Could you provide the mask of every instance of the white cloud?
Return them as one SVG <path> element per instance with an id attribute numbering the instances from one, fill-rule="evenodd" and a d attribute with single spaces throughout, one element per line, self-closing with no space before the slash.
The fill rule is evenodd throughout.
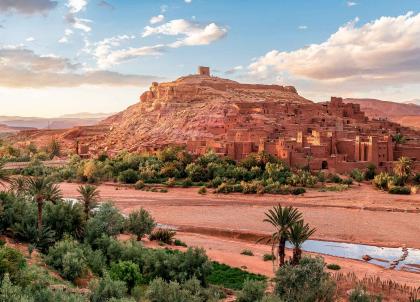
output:
<path id="1" fill-rule="evenodd" d="M 168 9 L 168 6 L 166 5 L 161 5 L 160 9 L 161 13 L 165 13 Z"/>
<path id="2" fill-rule="evenodd" d="M 68 43 L 69 41 L 69 37 L 73 34 L 73 30 L 72 30 L 68 28 L 64 30 L 66 31 L 65 32 L 62 38 L 60 38 L 58 42 L 61 43 Z"/>
<path id="3" fill-rule="evenodd" d="M 159 15 L 151 17 L 150 22 L 152 24 L 156 24 L 161 22 L 165 19 L 164 15 L 160 14 Z"/>
<path id="4" fill-rule="evenodd" d="M 228 75 L 234 74 L 238 72 L 243 70 L 245 68 L 241 65 L 237 65 L 239 66 L 236 66 L 226 71 L 225 74 Z"/>
<path id="5" fill-rule="evenodd" d="M 87 0 L 68 0 L 67 4 L 65 5 L 67 6 L 69 10 L 66 16 L 65 15 L 65 20 L 70 24 L 71 24 L 74 29 L 77 29 L 86 32 L 90 32 L 91 30 L 91 26 L 92 20 L 77 17 L 77 14 L 85 10 L 88 4 Z M 61 41 L 66 41 L 66 37 L 62 37 Z"/>
<path id="6" fill-rule="evenodd" d="M 224 37 L 227 33 L 227 29 L 216 24 L 212 23 L 205 25 L 195 23 L 182 19 L 176 19 L 178 20 L 173 20 L 159 26 L 155 27 L 146 26 L 142 35 L 144 37 L 161 34 L 163 35 L 176 36 L 182 36 L 175 42 L 168 45 L 175 48 L 184 46 L 207 45 Z"/>
<path id="7" fill-rule="evenodd" d="M 184 2 L 188 4 L 192 3 L 192 0 L 184 0 Z"/>
<path id="8" fill-rule="evenodd" d="M 14 12 L 29 15 L 41 13 L 42 14 L 47 12 L 53 9 L 57 6 L 58 2 L 49 0 L 0 0 L 0 12 Z"/>
<path id="9" fill-rule="evenodd" d="M 0 78 L 0 86 L 5 87 L 32 87 L 36 88 L 45 87 L 72 87 L 84 85 L 111 85 L 115 86 L 134 85 L 146 85 L 158 78 L 145 75 L 133 75 L 107 71 L 91 71 L 87 72 L 80 69 L 81 65 L 73 63 L 68 59 L 52 55 L 37 55 L 31 50 L 20 47 L 4 47 L 0 49 L 0 73 L 3 75 Z"/>
<path id="10" fill-rule="evenodd" d="M 68 0 L 67 6 L 69 9 L 69 13 L 74 14 L 75 14 L 83 10 L 84 10 L 87 5 L 87 1 L 85 0 Z"/>
<path id="11" fill-rule="evenodd" d="M 33 37 L 29 37 L 25 40 L 28 42 L 32 42 L 35 41 L 35 38 Z"/>
<path id="12" fill-rule="evenodd" d="M 274 78 L 280 75 L 285 75 L 297 79 L 303 79 L 315 81 L 319 83 L 335 85 L 356 85 L 368 90 L 369 86 L 395 85 L 420 81 L 420 14 L 415 15 L 410 12 L 405 15 L 394 17 L 382 17 L 372 22 L 367 23 L 360 27 L 356 27 L 357 19 L 341 27 L 324 42 L 319 44 L 313 44 L 297 50 L 288 52 L 276 50 L 272 50 L 249 65 L 250 74 L 263 79 Z"/>
<path id="13" fill-rule="evenodd" d="M 308 29 L 308 26 L 305 25 L 301 25 L 297 27 L 299 28 L 297 29 L 304 30 Z"/>
<path id="14" fill-rule="evenodd" d="M 347 6 L 350 7 L 355 6 L 358 4 L 356 2 L 352 1 L 347 1 Z"/>

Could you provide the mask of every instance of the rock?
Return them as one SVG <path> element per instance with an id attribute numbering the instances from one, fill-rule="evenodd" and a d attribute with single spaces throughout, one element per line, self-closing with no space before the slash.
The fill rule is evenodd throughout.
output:
<path id="1" fill-rule="evenodd" d="M 365 255 L 361 258 L 365 261 L 369 261 L 373 259 L 372 257 L 368 255 Z"/>

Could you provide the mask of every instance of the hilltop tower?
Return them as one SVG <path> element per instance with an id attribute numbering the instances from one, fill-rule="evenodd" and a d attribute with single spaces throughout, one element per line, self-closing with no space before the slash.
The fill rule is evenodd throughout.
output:
<path id="1" fill-rule="evenodd" d="M 210 68 L 208 67 L 203 66 L 199 66 L 198 69 L 198 74 L 204 76 L 210 76 Z"/>

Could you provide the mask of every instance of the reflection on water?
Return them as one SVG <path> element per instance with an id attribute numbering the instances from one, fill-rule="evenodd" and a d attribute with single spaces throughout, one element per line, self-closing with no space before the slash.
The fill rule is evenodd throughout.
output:
<path id="1" fill-rule="evenodd" d="M 381 247 L 359 244 L 346 243 L 312 240 L 308 240 L 303 244 L 302 249 L 305 251 L 312 252 L 351 259 L 362 260 L 363 256 L 367 255 L 373 258 L 367 262 L 384 267 L 389 268 L 392 261 L 400 260 L 403 254 L 402 248 L 391 248 Z M 408 256 L 403 260 L 399 261 L 395 268 L 399 270 L 408 270 L 414 272 L 420 273 L 420 250 L 408 248 Z M 291 248 L 292 246 L 288 242 L 287 247 Z"/>

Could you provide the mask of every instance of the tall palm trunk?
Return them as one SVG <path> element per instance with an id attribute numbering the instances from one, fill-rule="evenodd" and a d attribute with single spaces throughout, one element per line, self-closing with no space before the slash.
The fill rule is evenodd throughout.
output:
<path id="1" fill-rule="evenodd" d="M 43 204 L 42 200 L 38 200 L 37 203 L 38 213 L 37 224 L 38 230 L 39 232 L 42 228 L 42 216 Z"/>
<path id="2" fill-rule="evenodd" d="M 85 203 L 84 208 L 85 215 L 86 221 L 89 219 L 89 204 L 87 203 Z"/>
<path id="3" fill-rule="evenodd" d="M 299 247 L 295 247 L 293 250 L 293 254 L 292 263 L 294 265 L 298 265 L 300 262 L 301 257 L 302 253 L 302 251 Z"/>
<path id="4" fill-rule="evenodd" d="M 283 266 L 285 262 L 285 256 L 286 238 L 283 236 L 281 236 L 279 242 L 279 266 Z"/>

